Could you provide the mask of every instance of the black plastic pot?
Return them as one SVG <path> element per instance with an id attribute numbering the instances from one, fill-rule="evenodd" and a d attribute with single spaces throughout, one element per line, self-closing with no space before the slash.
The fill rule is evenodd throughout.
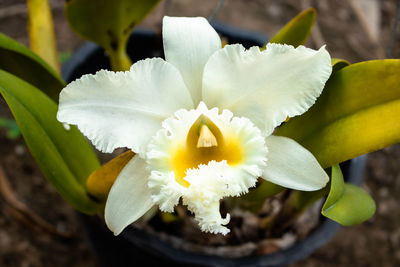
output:
<path id="1" fill-rule="evenodd" d="M 100 217 L 79 214 L 85 230 L 87 238 L 101 266 L 153 266 L 160 265 L 167 266 L 171 265 L 179 266 L 282 266 L 297 261 L 306 257 L 333 238 L 339 229 L 340 225 L 328 219 L 324 219 L 320 226 L 316 229 L 305 239 L 295 244 L 290 248 L 266 255 L 250 256 L 233 259 L 194 253 L 177 249 L 153 235 L 132 227 L 127 227 L 120 236 L 115 237 L 106 227 Z M 63 65 L 62 74 L 67 83 L 87 73 L 94 73 L 98 70 L 109 68 L 108 60 L 103 50 L 96 45 L 88 42 Z M 128 52 L 132 57 L 133 61 L 156 56 L 162 56 L 162 49 L 161 36 L 152 31 L 144 30 L 135 30 L 132 35 L 128 44 Z M 256 45 L 261 46 L 266 43 L 267 37 L 251 32 L 238 29 L 219 23 L 212 23 L 214 28 L 231 43 L 241 43 L 247 48 Z M 347 182 L 359 185 L 363 177 L 366 163 L 366 157 L 362 156 L 342 164 L 342 171 Z"/>

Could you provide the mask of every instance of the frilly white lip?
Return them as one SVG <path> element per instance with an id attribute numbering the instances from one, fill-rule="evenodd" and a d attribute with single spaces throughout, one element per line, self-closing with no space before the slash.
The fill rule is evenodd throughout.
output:
<path id="1" fill-rule="evenodd" d="M 202 230 L 207 232 L 227 234 L 230 230 L 222 226 L 229 222 L 229 216 L 222 220 L 219 210 L 219 201 L 225 197 L 241 195 L 248 192 L 248 188 L 255 186 L 258 177 L 262 175 L 262 171 L 266 164 L 267 149 L 265 145 L 265 141 L 259 129 L 252 124 L 248 119 L 234 117 L 230 111 L 224 109 L 220 115 L 218 108 L 208 109 L 202 101 L 196 110 L 180 110 L 176 112 L 174 117 L 169 118 L 163 122 L 163 128 L 159 130 L 149 145 L 147 156 L 148 168 L 151 172 L 148 183 L 153 202 L 159 205 L 161 210 L 171 212 L 181 196 L 184 204 L 195 214 L 195 218 L 199 223 Z M 212 157 L 208 159 L 205 164 L 195 165 L 186 169 L 184 180 L 188 183 L 187 187 L 177 182 L 178 173 L 174 164 L 184 164 L 180 162 L 174 162 L 173 158 L 177 147 L 186 145 L 187 138 L 189 130 L 195 122 L 202 115 L 208 117 L 221 131 L 226 142 L 231 138 L 238 141 L 241 159 L 233 164 L 228 164 L 228 160 L 217 161 Z M 232 148 L 229 153 L 236 153 Z M 224 149 L 216 147 L 215 150 Z"/>
<path id="2" fill-rule="evenodd" d="M 296 48 L 287 45 L 269 44 L 263 52 L 257 46 L 247 50 L 240 44 L 222 46 L 219 36 L 205 18 L 183 18 L 163 17 L 163 39 L 165 59 L 157 58 L 143 60 L 134 64 L 129 71 L 123 72 L 100 71 L 94 75 L 86 75 L 68 85 L 61 92 L 57 119 L 61 122 L 77 126 L 101 152 L 110 152 L 119 147 L 126 147 L 138 154 L 125 167 L 113 185 L 107 199 L 105 210 L 106 223 L 115 234 L 119 234 L 125 227 L 139 218 L 154 205 L 159 205 L 160 210 L 171 212 L 180 199 L 194 215 L 203 231 L 226 234 L 229 217 L 223 218 L 219 212 L 219 202 L 223 197 L 244 195 L 250 187 L 254 186 L 258 177 L 286 187 L 301 190 L 316 190 L 325 186 L 329 178 L 311 153 L 294 141 L 284 137 L 271 136 L 273 130 L 287 118 L 302 114 L 316 101 L 331 73 L 331 59 L 325 47 L 315 50 L 300 46 Z M 192 149 L 192 156 L 185 150 L 177 150 L 191 134 L 188 130 L 202 113 L 211 121 L 195 141 L 199 148 L 211 147 L 215 157 L 208 158 Z M 225 137 L 236 142 L 220 151 L 219 142 Z"/>

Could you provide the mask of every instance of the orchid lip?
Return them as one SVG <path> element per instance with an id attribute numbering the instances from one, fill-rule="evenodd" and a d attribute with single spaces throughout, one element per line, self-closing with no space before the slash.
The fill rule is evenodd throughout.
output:
<path id="1" fill-rule="evenodd" d="M 215 123 L 205 115 L 201 114 L 198 118 L 192 125 L 189 130 L 186 138 L 182 139 L 181 142 L 178 141 L 176 146 L 170 148 L 170 158 L 171 170 L 174 172 L 176 181 L 187 188 L 190 184 L 185 179 L 187 170 L 198 168 L 199 165 L 208 163 L 213 160 L 219 162 L 225 159 L 231 167 L 240 163 L 243 158 L 243 149 L 238 138 L 231 134 L 224 135 Z M 209 141 L 201 139 L 211 139 L 214 145 L 206 146 L 199 146 L 199 143 Z"/>
<path id="2" fill-rule="evenodd" d="M 229 196 L 237 196 L 247 192 L 249 187 L 254 186 L 258 177 L 261 173 L 261 168 L 265 165 L 267 149 L 260 131 L 248 119 L 233 117 L 232 113 L 225 109 L 221 114 L 217 108 L 209 110 L 204 103 L 200 103 L 196 110 L 181 110 L 176 112 L 174 116 L 163 122 L 163 127 L 153 139 L 148 148 L 147 159 L 149 167 L 152 171 L 149 180 L 149 186 L 153 200 L 161 209 L 172 210 L 181 197 L 189 210 L 193 212 L 201 227 L 210 232 L 227 233 L 227 229 L 223 226 L 229 222 L 229 217 L 222 219 L 219 210 L 219 200 Z M 198 146 L 199 141 L 203 142 L 202 138 L 214 145 Z M 170 203 L 167 207 L 164 203 Z"/>

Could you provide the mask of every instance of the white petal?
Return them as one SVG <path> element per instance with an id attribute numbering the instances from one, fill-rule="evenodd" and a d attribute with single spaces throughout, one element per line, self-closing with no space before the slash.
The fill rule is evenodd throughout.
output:
<path id="1" fill-rule="evenodd" d="M 169 17 L 165 16 L 163 20 L 163 38 L 164 50 L 166 61 L 177 67 L 181 73 L 186 84 L 192 96 L 195 105 L 197 106 L 201 99 L 202 80 L 204 65 L 212 54 L 217 50 L 221 48 L 221 41 L 217 33 L 211 26 L 206 19 L 199 17 L 194 18 L 176 17 Z"/>
<path id="2" fill-rule="evenodd" d="M 124 228 L 138 219 L 143 215 L 154 205 L 151 199 L 150 192 L 147 185 L 149 173 L 146 169 L 146 165 L 145 161 L 137 156 L 135 156 L 124 168 L 113 185 L 108 196 L 105 208 L 105 220 L 108 227 L 116 235 L 120 234 Z"/>
<path id="3" fill-rule="evenodd" d="M 111 152 L 118 147 L 127 147 L 142 156 L 150 139 L 161 127 L 161 122 L 172 115 L 175 111 L 181 108 L 192 108 L 193 104 L 189 93 L 186 88 L 179 72 L 175 67 L 159 58 L 154 58 L 137 62 L 132 66 L 130 71 L 124 72 L 99 71 L 94 75 L 86 75 L 71 83 L 61 91 L 59 110 L 56 118 L 62 122 L 76 125 L 93 143 L 98 149 L 104 152 Z"/>
<path id="4" fill-rule="evenodd" d="M 305 191 L 311 191 L 323 188 L 329 180 L 328 176 L 311 153 L 299 144 L 293 140 L 285 137 L 273 136 L 266 137 L 266 143 L 269 152 L 268 157 L 267 166 L 264 168 L 262 178 L 271 182 L 288 188 Z"/>
<path id="5" fill-rule="evenodd" d="M 317 51 L 300 46 L 296 49 L 292 46 L 276 44 L 268 44 L 266 50 L 261 52 L 257 46 L 246 51 L 242 45 L 228 45 L 211 56 L 204 69 L 203 84 L 203 101 L 210 107 L 216 107 L 228 109 L 238 116 L 243 116 L 248 118 L 267 136 L 272 133 L 273 129 L 288 117 L 292 117 L 303 113 L 312 105 L 320 94 L 331 72 L 331 60 L 329 54 L 324 47 Z"/>

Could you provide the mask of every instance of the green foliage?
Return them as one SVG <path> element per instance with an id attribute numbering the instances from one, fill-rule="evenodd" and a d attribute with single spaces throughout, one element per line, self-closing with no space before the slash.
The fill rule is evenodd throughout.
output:
<path id="1" fill-rule="evenodd" d="M 351 64 L 346 60 L 337 58 L 332 58 L 332 75 L 336 72 L 345 67 Z"/>
<path id="2" fill-rule="evenodd" d="M 349 226 L 358 224 L 370 218 L 375 213 L 376 207 L 374 200 L 364 191 L 360 187 L 350 184 L 344 182 L 342 173 L 339 166 L 335 164 L 332 168 L 331 187 L 330 192 L 322 209 L 322 214 L 327 217 L 345 226 Z"/>
<path id="3" fill-rule="evenodd" d="M 314 106 L 302 116 L 292 118 L 275 132 L 276 135 L 287 136 L 297 141 L 314 154 L 323 168 L 332 166 L 363 154 L 378 150 L 400 141 L 400 122 L 399 118 L 400 110 L 400 60 L 378 60 L 358 63 L 345 67 L 333 74 L 326 85 L 324 90 Z"/>
<path id="4" fill-rule="evenodd" d="M 115 181 L 122 170 L 130 160 L 134 157 L 135 153 L 130 150 L 126 152 L 121 154 L 112 160 L 103 165 L 103 166 L 92 173 L 88 178 L 86 182 L 86 189 L 88 194 L 99 202 L 105 203 L 107 199 L 110 190 Z"/>
<path id="5" fill-rule="evenodd" d="M 316 18 L 316 11 L 314 8 L 310 8 L 305 10 L 300 13 L 290 21 L 274 36 L 268 41 L 271 43 L 277 43 L 293 45 L 295 47 L 304 44 L 308 38 L 310 34 Z"/>
<path id="6" fill-rule="evenodd" d="M 132 29 L 141 22 L 144 18 L 155 6 L 161 0 L 117 0 L 113 1 L 105 0 L 97 0 L 94 4 L 93 0 L 70 0 L 66 2 L 66 16 L 72 28 L 85 39 L 95 42 L 104 48 L 110 56 L 112 66 L 113 70 L 128 70 L 131 64 L 130 60 L 126 53 L 126 44 Z"/>
<path id="7" fill-rule="evenodd" d="M 57 53 L 56 37 L 55 36 L 52 16 L 51 9 L 49 5 L 48 0 L 27 0 L 28 14 L 28 28 L 30 48 L 38 55 L 43 59 L 58 72 L 60 72 L 60 66 Z"/>
<path id="8" fill-rule="evenodd" d="M 288 202 L 287 205 L 291 206 L 291 208 L 294 212 L 298 214 L 302 212 L 307 208 L 318 200 L 327 195 L 327 194 L 329 190 L 328 186 L 325 186 L 325 187 L 319 190 L 315 191 L 294 191 L 290 197 Z"/>
<path id="9" fill-rule="evenodd" d="M 100 166 L 98 161 L 92 149 L 78 130 L 73 126 L 67 131 L 62 124 L 56 120 L 57 106 L 51 99 L 35 87 L 15 76 L 7 72 L 0 70 L 0 92 L 9 106 L 15 118 L 29 148 L 38 165 L 46 177 L 56 189 L 72 206 L 81 211 L 86 213 L 93 214 L 99 211 L 99 206 L 88 197 L 85 190 L 85 185 L 87 177 Z"/>
<path id="10" fill-rule="evenodd" d="M 0 127 L 2 127 L 6 129 L 6 134 L 7 138 L 11 139 L 15 139 L 19 137 L 20 137 L 21 133 L 18 126 L 14 120 L 4 119 L 6 118 L 0 118 Z"/>
<path id="11" fill-rule="evenodd" d="M 12 39 L 3 34 L 0 33 L 0 69 L 8 72 L 26 81 L 41 90 L 52 99 L 57 102 L 61 89 L 66 86 L 64 82 L 61 78 L 47 63 L 29 49 Z"/>

